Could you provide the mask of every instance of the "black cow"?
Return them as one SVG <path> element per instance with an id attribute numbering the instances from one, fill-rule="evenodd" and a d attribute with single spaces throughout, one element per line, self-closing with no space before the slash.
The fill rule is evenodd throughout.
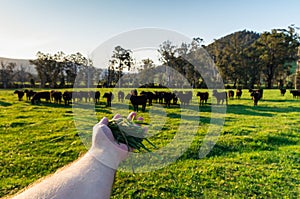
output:
<path id="1" fill-rule="evenodd" d="M 180 100 L 181 103 L 183 107 L 186 106 L 188 106 L 190 102 L 192 99 L 192 93 L 193 92 L 189 91 L 185 93 L 182 92 L 178 92 L 177 95 Z"/>
<path id="2" fill-rule="evenodd" d="M 158 99 L 158 103 L 162 104 L 163 103 L 164 95 L 165 92 L 161 92 L 155 91 L 156 101 L 156 103 Z"/>
<path id="3" fill-rule="evenodd" d="M 264 98 L 263 97 L 263 89 L 257 89 L 259 90 L 255 89 L 249 89 L 250 94 L 254 93 L 252 92 L 256 92 L 260 93 L 260 99 Z"/>
<path id="4" fill-rule="evenodd" d="M 221 100 L 223 105 L 224 102 L 225 100 L 227 105 L 228 103 L 227 96 L 227 92 L 218 92 L 217 90 L 213 90 L 213 95 L 217 100 L 217 104 L 221 104 L 220 103 Z"/>
<path id="5" fill-rule="evenodd" d="M 154 93 L 150 92 L 147 92 L 143 91 L 139 94 L 144 95 L 147 97 L 149 107 L 150 106 L 152 106 L 152 102 L 155 97 Z"/>
<path id="6" fill-rule="evenodd" d="M 31 96 L 32 98 L 34 94 L 35 94 L 37 93 L 32 90 L 25 89 L 24 92 L 26 95 L 27 100 L 31 100 Z"/>
<path id="7" fill-rule="evenodd" d="M 90 101 L 90 99 L 91 97 L 93 101 L 94 100 L 95 92 L 91 91 L 79 91 L 79 94 L 80 100 L 83 100 L 84 97 L 85 101 L 86 102 Z"/>
<path id="8" fill-rule="evenodd" d="M 65 104 L 65 106 L 69 105 L 72 101 L 73 92 L 69 91 L 65 91 L 62 96 Z"/>
<path id="9" fill-rule="evenodd" d="M 293 98 L 299 98 L 300 96 L 300 90 L 290 90 L 290 92 L 293 96 Z"/>
<path id="10" fill-rule="evenodd" d="M 176 101 L 176 97 L 177 98 L 175 94 L 170 92 L 162 92 L 162 97 L 167 107 L 170 108 L 171 102 L 171 101 L 175 99 Z"/>
<path id="11" fill-rule="evenodd" d="M 152 101 L 156 103 L 158 103 L 158 96 L 157 92 L 154 92 L 153 95 Z"/>
<path id="12" fill-rule="evenodd" d="M 286 92 L 286 89 L 284 88 L 280 88 L 281 97 L 282 96 L 284 96 Z"/>
<path id="13" fill-rule="evenodd" d="M 119 91 L 118 94 L 118 102 L 122 102 L 123 104 L 124 100 L 124 97 L 125 95 L 123 91 Z"/>
<path id="14" fill-rule="evenodd" d="M 62 101 L 62 92 L 58 91 L 53 91 L 52 93 L 52 90 L 50 94 L 51 96 L 51 97 L 54 101 L 54 103 L 60 104 Z"/>
<path id="15" fill-rule="evenodd" d="M 41 99 L 45 99 L 47 103 L 48 102 L 50 101 L 50 92 L 46 91 L 41 91 L 43 92 L 38 92 L 32 97 L 31 102 L 33 104 L 37 103 L 35 102 L 40 103 L 41 101 Z"/>
<path id="16" fill-rule="evenodd" d="M 101 97 L 100 91 L 98 91 L 94 92 L 94 93 L 93 97 L 94 95 L 94 100 L 96 104 L 99 103 L 100 103 L 100 95 Z"/>
<path id="17" fill-rule="evenodd" d="M 234 91 L 233 90 L 229 90 L 228 93 L 228 97 L 231 99 L 235 98 L 234 97 Z"/>
<path id="18" fill-rule="evenodd" d="M 18 96 L 18 100 L 21 101 L 24 95 L 24 92 L 23 91 L 15 90 L 14 93 L 15 94 L 19 95 Z"/>
<path id="19" fill-rule="evenodd" d="M 239 99 L 241 98 L 242 94 L 242 89 L 237 89 L 236 92 L 236 98 Z"/>
<path id="20" fill-rule="evenodd" d="M 145 112 L 147 100 L 147 97 L 144 95 L 137 96 L 135 95 L 131 95 L 130 98 L 130 100 L 133 106 L 134 110 L 134 111 L 138 112 L 138 105 L 142 105 L 142 111 Z"/>
<path id="21" fill-rule="evenodd" d="M 206 104 L 209 97 L 209 93 L 207 92 L 198 92 L 197 95 L 198 96 L 200 97 L 199 104 L 200 105 L 204 105 L 204 102 Z"/>
<path id="22" fill-rule="evenodd" d="M 253 100 L 254 104 L 254 106 L 257 106 L 258 102 L 261 98 L 261 92 L 258 90 L 254 90 L 253 92 L 252 90 L 251 96 Z"/>
<path id="23" fill-rule="evenodd" d="M 107 104 L 106 106 L 109 107 L 111 107 L 111 101 L 113 100 L 114 94 L 113 96 L 112 92 L 106 92 L 105 94 L 104 92 L 103 98 L 106 98 Z"/>

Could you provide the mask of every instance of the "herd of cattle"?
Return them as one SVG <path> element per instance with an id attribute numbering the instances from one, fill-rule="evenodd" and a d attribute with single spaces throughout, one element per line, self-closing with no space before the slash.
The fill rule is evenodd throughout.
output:
<path id="1" fill-rule="evenodd" d="M 156 103 L 165 104 L 168 108 L 172 105 L 178 105 L 179 100 L 182 107 L 188 106 L 192 99 L 192 91 L 188 91 L 184 92 L 180 91 L 176 92 L 169 92 L 161 91 L 149 92 L 142 91 L 138 96 L 137 90 L 133 90 L 125 96 L 125 94 L 122 90 L 117 93 L 119 102 L 124 102 L 124 99 L 129 99 L 133 106 L 134 111 L 138 111 L 138 106 L 141 105 L 142 107 L 142 111 L 145 111 L 146 106 L 147 102 L 150 107 L 154 101 Z M 25 91 L 17 90 L 14 93 L 18 95 L 18 100 L 21 101 L 26 94 L 26 99 L 33 104 L 40 103 L 42 98 L 47 102 L 52 102 L 60 104 L 64 101 L 65 106 L 76 102 L 89 102 L 93 101 L 94 103 L 99 104 L 100 102 L 100 91 L 66 91 L 64 92 L 52 90 L 51 92 L 47 91 L 35 92 L 35 91 L 26 89 Z M 228 98 L 232 100 L 235 96 L 237 100 L 240 99 L 242 95 L 242 89 L 237 89 L 236 91 L 230 90 L 227 92 L 218 92 L 217 90 L 213 90 L 212 95 L 217 99 L 217 104 L 221 104 L 228 103 Z M 257 106 L 259 100 L 263 98 L 263 89 L 249 89 L 250 96 L 251 96 L 255 106 Z M 197 95 L 199 98 L 199 105 L 201 106 L 207 103 L 209 96 L 209 92 L 198 92 Z M 111 92 L 107 92 L 101 97 L 106 98 L 106 106 L 110 107 L 114 96 Z M 294 98 L 300 98 L 300 90 L 291 90 L 290 92 Z M 286 89 L 281 88 L 280 91 L 281 95 L 285 95 Z"/>

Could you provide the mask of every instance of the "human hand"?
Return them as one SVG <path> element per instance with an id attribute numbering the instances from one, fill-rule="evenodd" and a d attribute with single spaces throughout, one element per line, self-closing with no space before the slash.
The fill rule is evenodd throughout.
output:
<path id="1" fill-rule="evenodd" d="M 92 145 L 89 151 L 90 155 L 91 154 L 98 160 L 103 164 L 111 168 L 116 170 L 117 169 L 120 162 L 128 157 L 130 151 L 134 150 L 129 148 L 126 144 L 118 143 L 116 141 L 109 127 L 107 126 L 109 121 L 107 117 L 103 117 L 100 122 L 96 124 L 93 128 Z M 128 116 L 127 118 L 131 120 L 133 117 L 137 117 L 135 112 L 131 112 Z M 117 114 L 112 118 L 115 119 L 121 118 L 121 114 Z M 138 120 L 143 120 L 143 118 L 139 116 Z"/>

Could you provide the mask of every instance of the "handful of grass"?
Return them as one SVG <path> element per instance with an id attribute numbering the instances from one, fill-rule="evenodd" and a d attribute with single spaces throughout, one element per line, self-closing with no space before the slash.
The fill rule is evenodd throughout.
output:
<path id="1" fill-rule="evenodd" d="M 144 150 L 148 152 L 152 151 L 146 147 L 143 143 L 144 140 L 148 142 L 149 144 L 155 148 L 157 147 L 147 139 L 145 129 L 142 128 L 142 125 L 148 124 L 141 121 L 137 120 L 136 121 L 134 117 L 130 120 L 126 118 L 121 118 L 109 120 L 108 126 L 111 130 L 114 137 L 118 143 L 122 143 L 127 145 L 128 149 L 128 151 L 132 148 L 138 150 L 140 153 L 143 149 Z"/>

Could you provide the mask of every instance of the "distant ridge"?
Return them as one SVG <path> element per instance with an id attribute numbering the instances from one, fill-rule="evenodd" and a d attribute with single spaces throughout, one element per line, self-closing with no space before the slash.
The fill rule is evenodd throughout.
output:
<path id="1" fill-rule="evenodd" d="M 29 59 L 20 59 L 8 58 L 0 57 L 0 64 L 1 62 L 6 63 L 16 63 L 16 69 L 19 69 L 20 66 L 22 66 L 26 68 L 27 72 L 33 73 L 37 73 L 35 69 L 34 65 L 30 64 Z"/>

